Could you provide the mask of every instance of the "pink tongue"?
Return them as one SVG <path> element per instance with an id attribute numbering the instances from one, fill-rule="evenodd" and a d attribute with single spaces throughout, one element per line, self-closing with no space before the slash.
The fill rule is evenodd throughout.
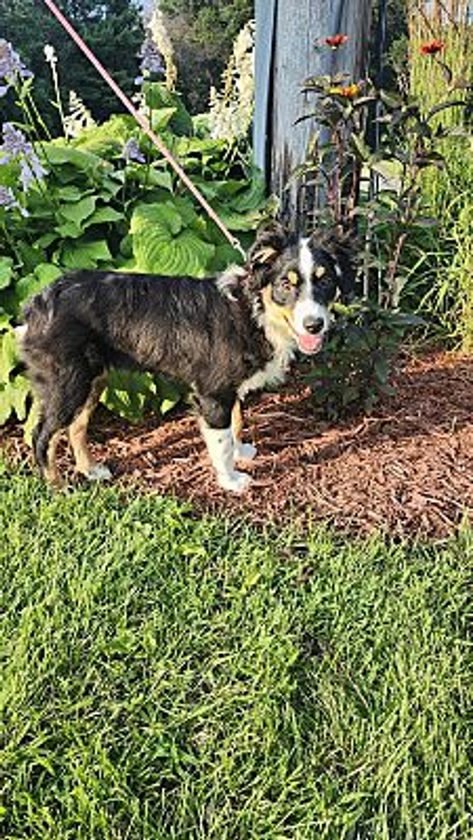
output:
<path id="1" fill-rule="evenodd" d="M 323 338 L 320 334 L 316 335 L 306 333 L 297 335 L 299 347 L 303 352 L 308 353 L 314 353 L 319 351 L 321 347 L 323 342 Z"/>

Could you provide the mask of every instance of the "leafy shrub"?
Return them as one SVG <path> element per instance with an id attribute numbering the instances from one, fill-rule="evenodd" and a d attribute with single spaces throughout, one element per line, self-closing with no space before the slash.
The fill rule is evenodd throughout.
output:
<path id="1" fill-rule="evenodd" d="M 390 382 L 392 364 L 398 353 L 400 344 L 407 332 L 419 326 L 423 321 L 416 315 L 383 309 L 373 302 L 366 300 L 346 306 L 338 303 L 334 306 L 337 318 L 335 327 L 325 347 L 312 363 L 304 378 L 311 388 L 314 404 L 323 410 L 330 419 L 337 419 L 353 411 L 361 410 L 369 413 L 382 395 L 391 395 L 393 391 Z"/>
<path id="2" fill-rule="evenodd" d="M 451 95 L 454 84 L 445 97 L 426 108 L 410 94 L 408 84 L 400 85 L 397 92 L 387 92 L 378 88 L 368 79 L 352 81 L 344 74 L 318 76 L 306 80 L 304 91 L 315 96 L 315 105 L 310 117 L 316 120 L 318 131 L 303 172 L 309 195 L 316 196 L 313 211 L 314 227 L 325 227 L 353 241 L 357 276 L 355 305 L 344 309 L 323 357 L 317 358 L 309 380 L 314 386 L 314 399 L 323 401 L 331 417 L 341 413 L 351 404 L 370 409 L 379 394 L 386 391 L 391 363 L 397 347 L 405 332 L 423 322 L 419 318 L 403 315 L 400 311 L 402 304 L 418 305 L 423 295 L 419 278 L 425 266 L 428 252 L 438 236 L 439 222 L 429 211 L 433 207 L 422 190 L 426 172 L 442 170 L 445 165 L 444 151 L 446 139 L 459 134 L 456 122 L 444 119 L 444 115 L 465 107 L 464 96 Z M 432 61 L 442 46 L 436 41 L 423 47 L 423 61 Z M 349 37 L 341 34 L 326 39 L 326 47 L 341 50 Z M 413 287 L 417 282 L 419 287 L 413 295 Z"/>

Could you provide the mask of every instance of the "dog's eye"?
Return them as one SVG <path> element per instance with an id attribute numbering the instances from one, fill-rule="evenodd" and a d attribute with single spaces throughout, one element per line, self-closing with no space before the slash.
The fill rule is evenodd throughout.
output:
<path id="1" fill-rule="evenodd" d="M 289 291 L 297 286 L 299 282 L 299 278 L 297 272 L 290 270 L 286 276 L 282 277 L 280 281 L 280 285 L 281 289 L 285 291 Z"/>

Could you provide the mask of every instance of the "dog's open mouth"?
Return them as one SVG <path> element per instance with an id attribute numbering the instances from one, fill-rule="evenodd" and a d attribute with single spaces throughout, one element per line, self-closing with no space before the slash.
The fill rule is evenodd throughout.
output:
<path id="1" fill-rule="evenodd" d="M 307 355 L 312 355 L 318 353 L 323 346 L 326 330 L 322 330 L 318 333 L 298 332 L 289 317 L 285 316 L 285 321 L 295 340 L 300 351 Z"/>
<path id="2" fill-rule="evenodd" d="M 305 354 L 310 355 L 318 353 L 321 349 L 324 341 L 324 337 L 323 333 L 312 334 L 308 333 L 296 333 L 297 344 L 301 352 Z"/>

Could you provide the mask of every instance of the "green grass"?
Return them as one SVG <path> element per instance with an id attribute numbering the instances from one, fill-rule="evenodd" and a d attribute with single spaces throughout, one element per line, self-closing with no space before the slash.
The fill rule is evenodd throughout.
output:
<path id="1" fill-rule="evenodd" d="M 112 488 L 51 495 L 34 477 L 0 470 L 0 659 L 0 837 L 4 840 L 172 840 L 409 840 L 437 840 L 473 837 L 472 694 L 473 537 L 467 531 L 445 546 L 387 546 L 382 540 L 348 541 L 320 529 L 305 533 L 262 534 L 214 518 L 195 520 L 187 509 L 171 500 L 129 495 Z"/>

